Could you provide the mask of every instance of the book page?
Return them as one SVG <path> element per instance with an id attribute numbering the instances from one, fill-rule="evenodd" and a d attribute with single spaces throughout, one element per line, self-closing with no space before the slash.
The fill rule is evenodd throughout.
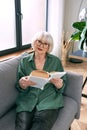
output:
<path id="1" fill-rule="evenodd" d="M 50 75 L 50 79 L 53 78 L 60 78 L 66 74 L 66 72 L 51 72 Z"/>
<path id="2" fill-rule="evenodd" d="M 43 90 L 46 83 L 48 83 L 50 79 L 55 78 L 60 78 L 66 74 L 66 72 L 51 72 L 50 74 L 49 72 L 50 76 L 49 78 L 45 78 L 36 76 L 32 76 L 30 73 L 29 80 L 30 80 L 36 83 L 38 84 L 31 86 L 34 87 L 39 88 Z M 43 76 L 43 73 L 42 74 Z"/>
<path id="3" fill-rule="evenodd" d="M 29 77 L 29 81 L 30 80 L 34 82 L 38 84 L 35 85 L 31 87 L 34 87 L 39 88 L 43 90 L 45 85 L 49 80 L 49 78 L 43 78 L 30 75 Z"/>

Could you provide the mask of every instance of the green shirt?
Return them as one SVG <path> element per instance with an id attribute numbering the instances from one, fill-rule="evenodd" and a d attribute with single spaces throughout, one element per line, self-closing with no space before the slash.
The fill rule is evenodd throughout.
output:
<path id="1" fill-rule="evenodd" d="M 65 87 L 66 81 L 66 75 L 62 77 L 63 81 L 63 87 L 59 89 L 58 89 L 51 83 L 47 83 L 44 88 L 43 90 L 29 86 L 27 89 L 23 89 L 20 87 L 18 82 L 21 77 L 29 75 L 32 71 L 32 70 L 36 70 L 36 68 L 34 60 L 34 53 L 32 53 L 27 56 L 22 58 L 19 65 L 18 69 L 17 80 L 16 86 L 19 92 L 19 94 L 16 101 L 17 106 L 16 111 L 16 112 L 27 111 L 31 112 L 35 107 L 36 107 L 38 111 L 46 109 L 56 109 L 64 106 L 63 99 L 63 94 L 62 96 Z M 60 60 L 59 58 L 51 54 L 48 54 L 47 52 L 46 60 L 43 70 L 48 71 L 46 72 L 59 71 L 64 71 Z"/>

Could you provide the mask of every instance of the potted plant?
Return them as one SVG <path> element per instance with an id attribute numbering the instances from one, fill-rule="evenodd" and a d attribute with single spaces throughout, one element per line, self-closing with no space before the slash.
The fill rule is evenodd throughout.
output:
<path id="1" fill-rule="evenodd" d="M 85 9 L 82 9 L 79 15 L 79 17 L 80 21 L 78 22 L 74 22 L 72 25 L 72 27 L 76 30 L 74 31 L 76 32 L 72 33 L 71 38 L 70 40 L 74 40 L 74 41 L 78 40 L 79 42 L 79 49 L 84 50 L 84 48 L 86 52 L 87 50 L 87 8 L 83 8 Z"/>
<path id="2" fill-rule="evenodd" d="M 87 47 L 87 21 L 80 21 L 78 22 L 74 22 L 72 25 L 72 27 L 76 29 L 74 33 L 72 33 L 70 41 L 71 40 L 77 41 L 78 39 L 79 43 L 79 49 L 84 50 L 85 48 L 83 47 Z"/>

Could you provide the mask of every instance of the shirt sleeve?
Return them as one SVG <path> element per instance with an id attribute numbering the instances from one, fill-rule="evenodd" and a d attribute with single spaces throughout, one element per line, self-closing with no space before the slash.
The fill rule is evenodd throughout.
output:
<path id="1" fill-rule="evenodd" d="M 23 58 L 22 58 L 18 66 L 17 76 L 16 87 L 19 92 L 26 92 L 28 90 L 26 89 L 22 89 L 19 84 L 19 80 L 20 78 L 25 76 L 24 65 L 24 63 Z"/>
<path id="2" fill-rule="evenodd" d="M 66 74 L 62 77 L 63 81 L 63 85 L 62 88 L 56 90 L 59 91 L 57 92 L 63 93 L 66 86 L 67 77 Z"/>
<path id="3" fill-rule="evenodd" d="M 57 87 L 56 89 L 58 92 L 63 93 L 66 86 L 67 80 L 67 74 L 66 74 L 62 77 L 63 81 L 63 85 L 62 88 L 58 89 Z M 63 66 L 62 65 L 60 58 L 59 60 L 58 67 L 58 71 L 63 72 L 64 70 Z"/>

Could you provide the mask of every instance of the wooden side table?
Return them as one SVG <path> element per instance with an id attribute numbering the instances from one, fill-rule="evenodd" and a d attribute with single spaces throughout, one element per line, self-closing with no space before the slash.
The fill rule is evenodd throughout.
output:
<path id="1" fill-rule="evenodd" d="M 73 58 L 83 60 L 83 61 L 87 61 L 87 52 L 83 52 L 82 50 L 78 50 L 76 51 L 71 54 L 69 54 L 69 58 Z"/>

